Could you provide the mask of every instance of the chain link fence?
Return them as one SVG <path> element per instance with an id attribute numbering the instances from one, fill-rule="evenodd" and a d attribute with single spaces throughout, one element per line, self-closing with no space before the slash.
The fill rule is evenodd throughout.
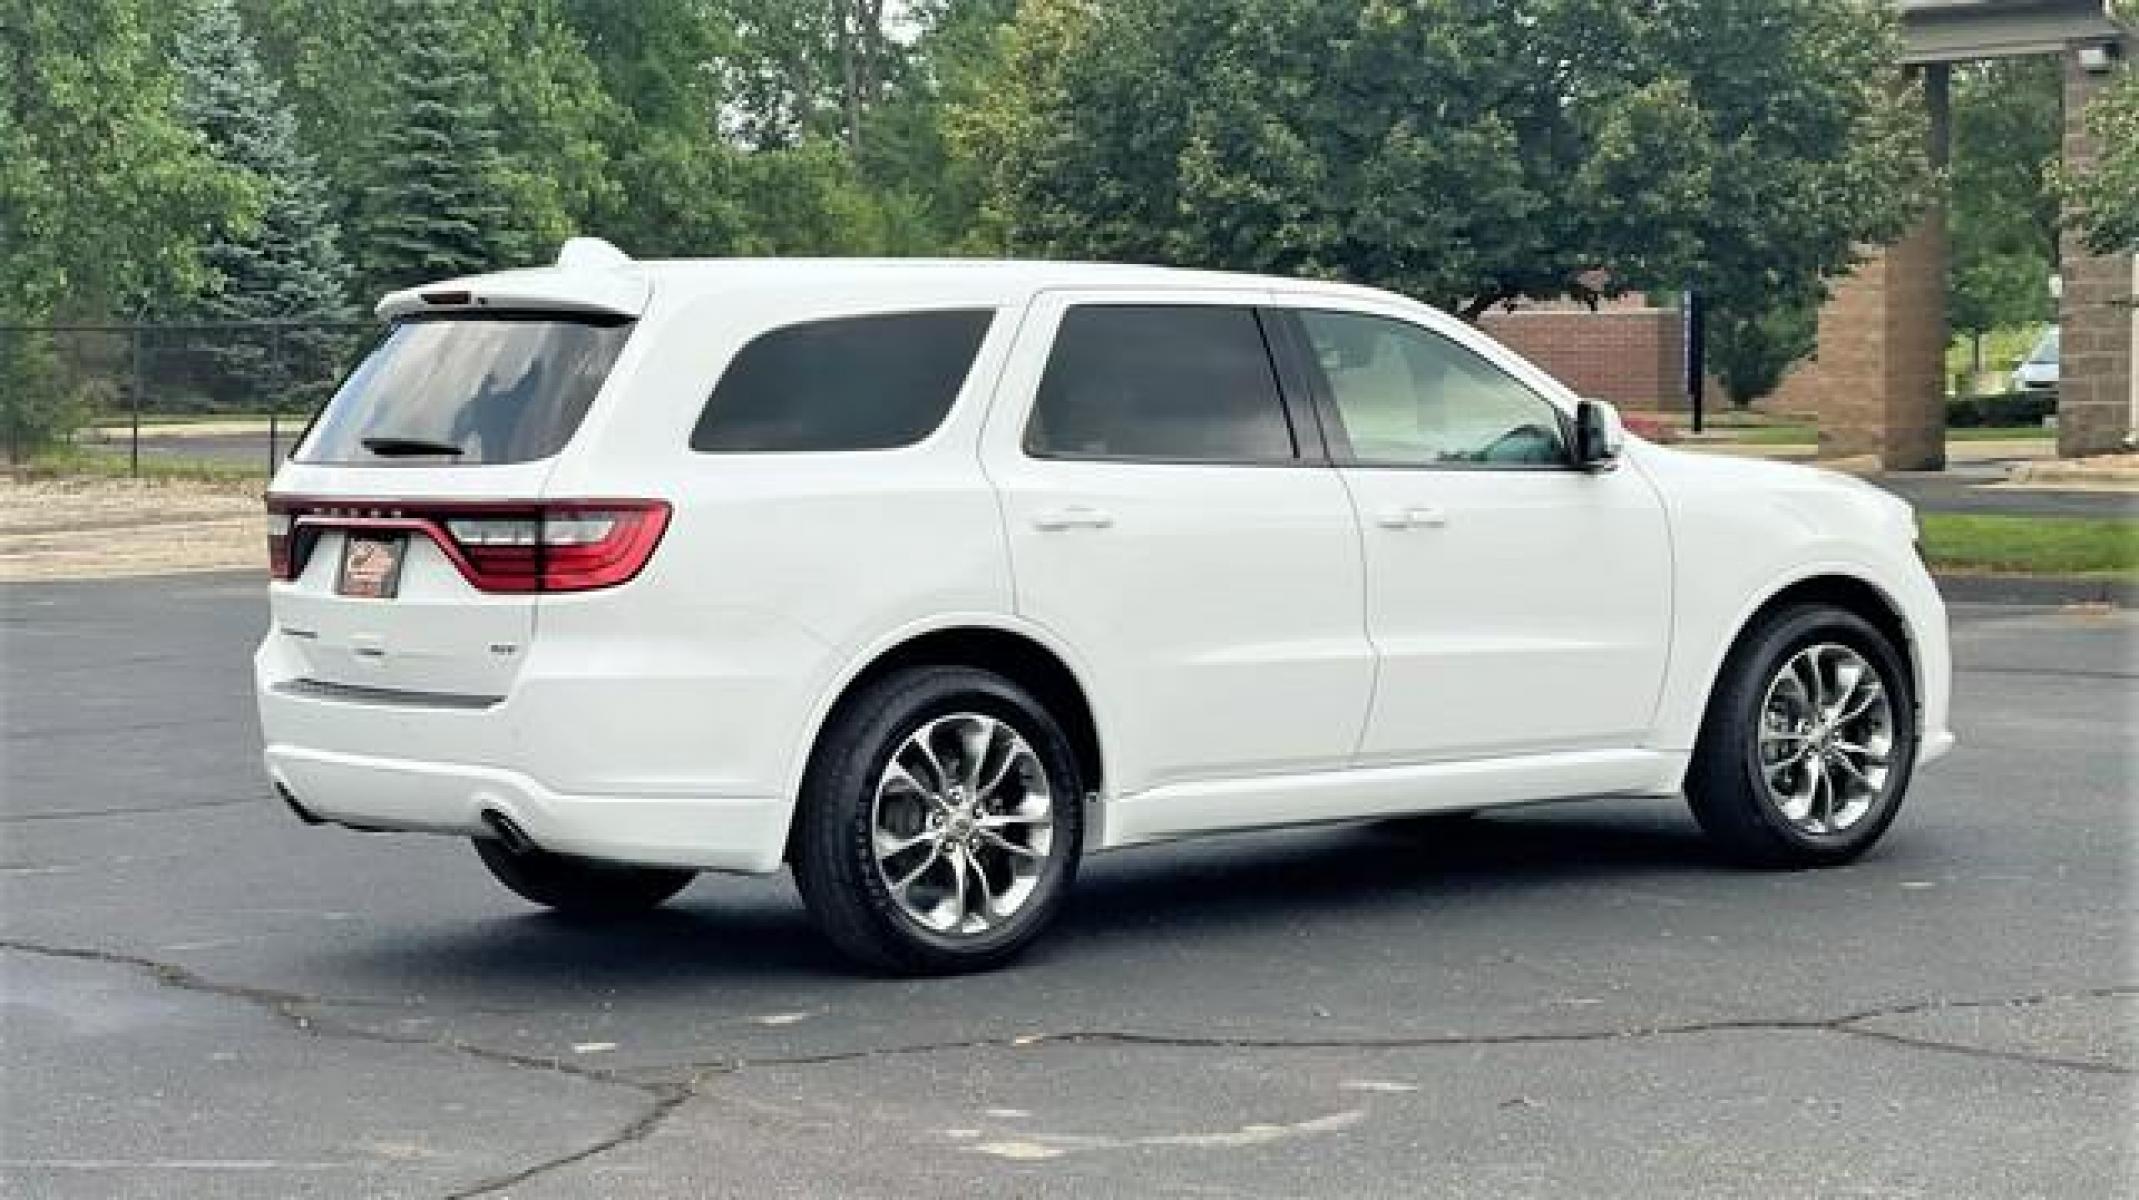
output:
<path id="1" fill-rule="evenodd" d="M 138 476 L 146 463 L 223 470 L 272 469 L 382 327 L 371 321 L 265 321 L 157 323 L 68 323 L 0 326 L 0 430 L 10 465 L 19 466 L 55 454 L 67 459 L 94 458 Z"/>

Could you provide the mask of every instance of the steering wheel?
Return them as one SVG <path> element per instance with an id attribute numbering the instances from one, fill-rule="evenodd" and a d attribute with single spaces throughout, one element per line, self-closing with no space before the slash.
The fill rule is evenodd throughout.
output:
<path id="1" fill-rule="evenodd" d="M 1559 456 L 1560 442 L 1557 432 L 1535 423 L 1526 423 L 1501 434 L 1479 451 L 1477 456 L 1479 461 L 1490 462 L 1542 463 L 1555 462 Z"/>

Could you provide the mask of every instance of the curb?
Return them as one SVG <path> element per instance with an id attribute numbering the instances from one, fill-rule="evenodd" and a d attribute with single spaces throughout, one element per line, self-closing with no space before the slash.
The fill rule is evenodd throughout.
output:
<path id="1" fill-rule="evenodd" d="M 2086 459 L 2068 461 L 2046 461 L 2017 464 L 2011 475 L 2011 483 L 2047 487 L 2078 487 L 2109 491 L 2139 492 L 2139 467 L 2123 466 L 2094 466 Z"/>
<path id="2" fill-rule="evenodd" d="M 1950 603 L 2034 606 L 2098 605 L 2139 609 L 2139 582 L 2091 577 L 2002 575 L 1941 573 L 1934 575 L 1940 594 Z"/>

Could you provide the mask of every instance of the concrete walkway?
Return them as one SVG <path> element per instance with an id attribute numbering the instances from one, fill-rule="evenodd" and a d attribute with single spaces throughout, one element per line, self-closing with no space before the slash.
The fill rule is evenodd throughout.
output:
<path id="1" fill-rule="evenodd" d="M 2036 486 L 2015 486 L 2003 483 L 2001 477 L 1985 478 L 1981 474 L 1959 470 L 1943 472 L 1893 472 L 1868 477 L 1872 481 L 1907 499 L 1924 512 L 2037 517 L 2139 517 L 2139 493 L 2092 489 L 2067 489 Z"/>
<path id="2" fill-rule="evenodd" d="M 2139 477 L 2127 479 L 2118 471 L 2113 478 L 2070 485 L 2011 482 L 2018 468 L 2053 458 L 2055 444 L 2043 439 L 2018 439 L 2010 441 L 1949 442 L 1947 470 L 1934 472 L 1881 472 L 1857 469 L 1871 459 L 1820 463 L 1812 445 L 1761 445 L 1699 440 L 1680 442 L 1674 448 L 1817 465 L 1852 471 L 1906 498 L 1924 512 L 2039 517 L 2139 518 Z"/>

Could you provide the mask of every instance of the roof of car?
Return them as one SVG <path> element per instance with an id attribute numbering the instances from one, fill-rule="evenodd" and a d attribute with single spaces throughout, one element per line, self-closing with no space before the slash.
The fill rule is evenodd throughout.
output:
<path id="1" fill-rule="evenodd" d="M 638 315 L 656 288 L 664 293 L 768 291 L 820 287 L 888 293 L 923 291 L 938 296 L 950 293 L 976 301 L 1001 302 L 1050 288 L 1288 289 L 1337 294 L 1388 296 L 1363 287 L 1322 281 L 1146 265 L 1013 259 L 874 258 L 732 258 L 633 260 L 595 239 L 573 239 L 555 266 L 510 270 L 427 284 L 390 294 L 379 303 L 377 312 L 388 317 L 467 304 L 575 309 Z"/>

